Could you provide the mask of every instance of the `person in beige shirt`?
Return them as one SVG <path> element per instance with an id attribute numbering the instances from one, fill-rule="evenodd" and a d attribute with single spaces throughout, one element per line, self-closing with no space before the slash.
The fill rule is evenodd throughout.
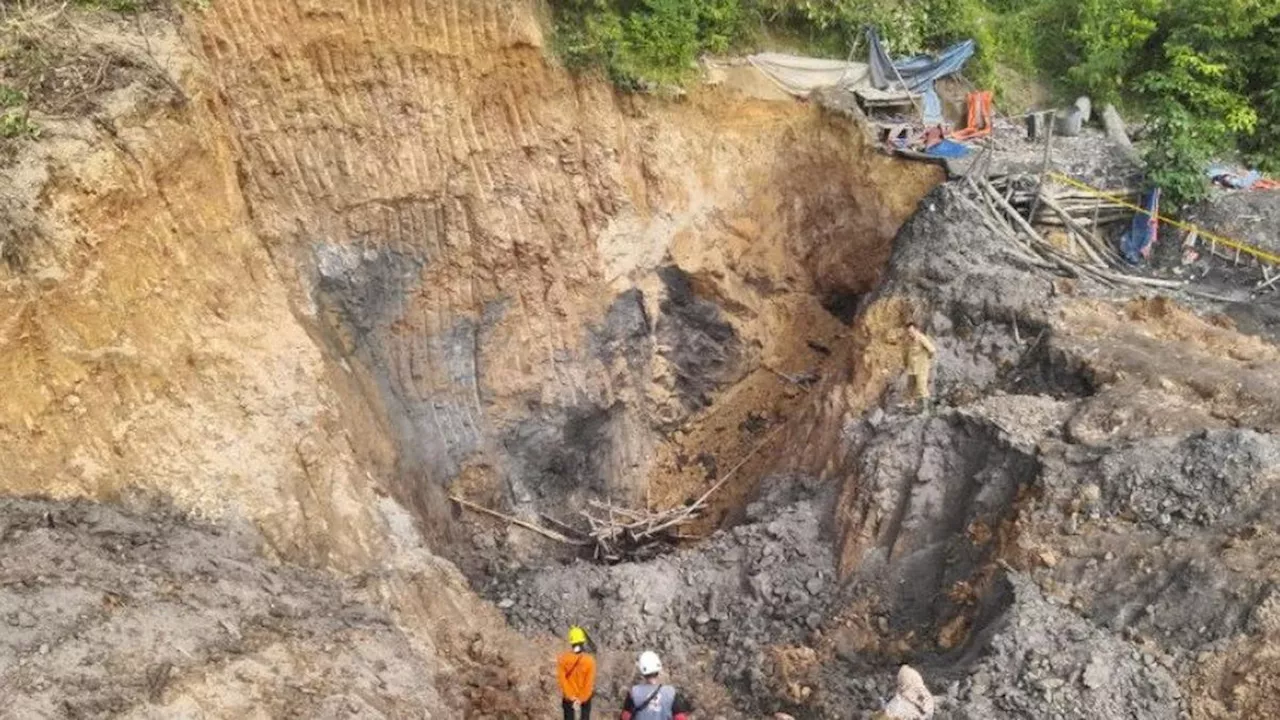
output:
<path id="1" fill-rule="evenodd" d="M 884 707 L 873 716 L 873 720 L 932 720 L 935 712 L 935 701 L 919 672 L 907 665 L 902 665 L 897 674 L 897 693 Z"/>
<path id="2" fill-rule="evenodd" d="M 910 382 L 913 402 L 917 411 L 922 412 L 927 411 L 931 405 L 930 378 L 936 353 L 936 347 L 931 339 L 921 331 L 914 322 L 909 322 L 906 328 L 907 337 L 905 360 L 908 375 Z"/>

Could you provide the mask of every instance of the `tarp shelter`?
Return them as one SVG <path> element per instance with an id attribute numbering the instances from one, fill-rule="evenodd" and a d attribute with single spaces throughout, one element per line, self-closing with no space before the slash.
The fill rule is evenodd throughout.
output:
<path id="1" fill-rule="evenodd" d="M 813 90 L 829 87 L 838 87 L 852 92 L 858 89 L 871 87 L 870 70 L 868 64 L 773 53 L 763 53 L 749 56 L 748 61 L 787 92 L 805 99 Z"/>
<path id="2" fill-rule="evenodd" d="M 975 52 L 976 46 L 972 39 L 955 44 L 936 56 L 920 55 L 904 58 L 894 61 L 890 59 L 875 29 L 868 29 L 866 35 L 869 47 L 869 75 L 872 86 L 878 89 L 897 87 L 922 94 L 924 98 L 924 123 L 929 125 L 942 123 L 941 101 L 934 88 L 934 82 L 938 79 L 958 72 Z"/>
<path id="3" fill-rule="evenodd" d="M 786 92 L 805 99 L 815 89 L 834 87 L 857 93 L 872 104 L 892 104 L 903 101 L 914 102 L 916 93 L 922 96 L 925 125 L 937 125 L 943 122 L 941 101 L 934 89 L 935 80 L 958 72 L 974 53 L 976 47 L 972 39 L 955 44 L 937 56 L 919 55 L 893 61 L 889 57 L 876 31 L 868 28 L 869 63 L 862 63 L 771 53 L 752 54 L 746 60 Z"/>

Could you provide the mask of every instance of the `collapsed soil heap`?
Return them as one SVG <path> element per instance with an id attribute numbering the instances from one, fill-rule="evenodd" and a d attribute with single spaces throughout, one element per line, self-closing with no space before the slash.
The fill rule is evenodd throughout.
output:
<path id="1" fill-rule="evenodd" d="M 520 628 L 552 628 L 569 621 L 594 623 L 605 645 L 657 645 L 708 682 L 707 694 L 729 687 L 737 711 L 752 717 L 783 710 L 797 717 L 844 717 L 850 707 L 871 709 L 889 695 L 893 664 L 910 660 L 931 678 L 943 718 L 1235 717 L 1273 713 L 1268 691 L 1280 676 L 1265 657 L 1275 642 L 1273 624 L 1277 555 L 1268 548 L 1277 510 L 1277 349 L 1262 339 L 1241 335 L 1219 314 L 1209 322 L 1163 298 L 1131 299 L 1113 290 L 1024 269 L 950 185 L 927 197 L 898 238 L 887 281 L 856 322 L 851 384 L 841 377 L 822 384 L 775 459 L 781 469 L 741 524 L 674 556 L 636 565 L 518 569 L 486 590 Z M 894 403 L 902 395 L 900 327 L 909 316 L 922 320 L 940 346 L 939 389 L 948 405 L 929 417 L 903 416 Z"/>
<path id="2" fill-rule="evenodd" d="M 63 504 L 3 506 L 0 515 L 57 571 L 35 577 L 23 556 L 0 557 L 29 595 L 7 597 L 18 632 L 0 660 L 25 703 L 46 708 L 53 682 L 86 717 L 192 707 L 221 716 L 282 692 L 318 716 L 464 711 L 471 717 L 544 717 L 554 701 L 545 636 L 586 622 L 604 645 L 602 696 L 629 678 L 631 652 L 655 645 L 710 716 L 844 717 L 876 706 L 898 661 L 921 664 L 948 718 L 1275 715 L 1275 605 L 1276 347 L 1163 299 L 1140 299 L 1024 266 L 951 186 L 932 192 L 936 171 L 875 156 L 855 124 L 815 107 L 765 103 L 705 89 L 680 102 L 615 95 L 602 81 L 572 78 L 547 60 L 536 14 L 527 3 L 389 2 L 334 9 L 319 3 L 229 0 L 183 17 L 60 13 L 23 28 L 44 43 L 72 26 L 93 63 L 127 70 L 80 77 L 75 106 L 32 97 L 44 134 L 4 157 L 0 452 L 5 492 L 116 501 L 137 491 L 169 500 L 178 510 L 127 517 Z M 451 514 L 448 492 L 537 521 L 542 514 L 568 521 L 591 499 L 672 508 L 726 476 L 700 543 L 640 564 L 566 564 L 564 550 L 509 526 Z M 901 326 L 914 317 L 938 340 L 941 411 L 925 418 L 900 415 Z M 145 667 L 133 660 L 174 639 L 126 637 L 136 623 L 178 628 L 190 608 L 214 609 L 226 623 L 193 626 L 191 647 Z M 72 661 L 133 664 L 121 691 L 106 694 L 92 672 L 69 676 Z M 293 659 L 341 644 L 300 687 L 288 685 Z M 449 554 L 525 636 L 514 634 L 439 553 Z M 205 522 L 256 527 L 263 544 L 220 538 Z M 72 624 L 32 609 L 43 596 L 78 605 Z M 105 580 L 113 587 L 83 595 L 66 588 Z M 193 571 L 186 543 L 214 560 Z M 116 595 L 146 620 L 115 613 Z M 171 608 L 168 588 L 195 583 Z M 277 593 L 300 612 L 272 613 Z M 339 571 L 337 580 L 287 563 Z"/>

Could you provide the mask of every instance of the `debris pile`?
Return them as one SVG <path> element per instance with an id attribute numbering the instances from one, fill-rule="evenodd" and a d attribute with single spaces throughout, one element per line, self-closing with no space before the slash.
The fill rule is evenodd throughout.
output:
<path id="1" fill-rule="evenodd" d="M 672 669 L 709 660 L 714 678 L 743 692 L 743 697 L 766 701 L 773 696 L 771 644 L 801 643 L 823 624 L 836 589 L 830 540 L 821 533 L 822 508 L 830 506 L 830 498 L 813 479 L 779 477 L 771 480 L 769 496 L 749 506 L 745 523 L 715 534 L 697 546 L 641 562 L 606 565 L 584 562 L 558 567 L 524 569 L 492 580 L 482 592 L 499 605 L 516 628 L 532 632 L 555 630 L 579 621 L 589 627 L 593 640 L 604 650 L 656 649 Z M 620 695 L 624 678 L 600 678 L 618 684 L 607 696 Z"/>

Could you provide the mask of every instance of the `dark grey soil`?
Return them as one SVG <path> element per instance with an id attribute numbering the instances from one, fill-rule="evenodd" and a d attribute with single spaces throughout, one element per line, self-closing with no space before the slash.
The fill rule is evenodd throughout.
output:
<path id="1" fill-rule="evenodd" d="M 274 717 L 419 717 L 422 709 L 438 706 L 429 668 L 387 616 L 360 600 L 360 591 L 323 574 L 265 562 L 253 534 L 203 525 L 162 509 L 123 510 L 95 504 L 0 499 L 0 686 L 4 686 L 4 718 L 78 718 L 208 716 L 237 707 Z"/>

